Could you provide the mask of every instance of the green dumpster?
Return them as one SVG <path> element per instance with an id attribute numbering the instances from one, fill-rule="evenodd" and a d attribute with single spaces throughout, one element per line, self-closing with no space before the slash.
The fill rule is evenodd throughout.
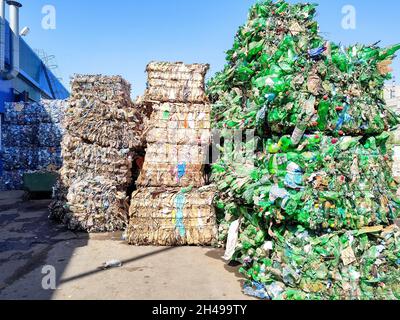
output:
<path id="1" fill-rule="evenodd" d="M 52 192 L 53 188 L 54 187 L 56 183 L 58 178 L 58 174 L 56 173 L 52 173 L 48 172 L 50 173 L 28 173 L 24 174 L 23 179 L 24 185 L 24 189 L 29 192 L 32 193 Z"/>

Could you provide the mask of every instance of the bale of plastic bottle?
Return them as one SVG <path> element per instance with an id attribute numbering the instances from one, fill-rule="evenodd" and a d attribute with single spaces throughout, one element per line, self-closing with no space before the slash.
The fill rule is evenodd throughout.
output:
<path id="1" fill-rule="evenodd" d="M 132 169 L 136 153 L 129 149 L 116 149 L 108 147 L 102 147 L 95 144 L 89 144 L 83 143 L 80 139 L 66 134 L 62 143 L 63 150 L 63 166 L 60 171 L 63 183 L 67 186 L 71 185 L 74 180 L 80 179 L 81 176 L 91 175 L 92 177 L 101 176 L 114 181 L 123 188 L 128 188 L 132 183 Z"/>
<path id="2" fill-rule="evenodd" d="M 90 232 L 88 233 L 111 232 L 125 229 L 128 221 L 128 213 L 129 201 L 125 190 L 119 190 L 115 181 L 106 179 L 102 176 L 90 177 L 81 176 L 80 180 L 76 180 L 66 189 L 58 189 L 58 201 L 54 201 L 50 206 L 51 213 L 50 217 L 62 221 L 70 230 Z M 61 197 L 60 192 L 64 192 Z"/>
<path id="3" fill-rule="evenodd" d="M 165 246 L 188 245 L 211 245 L 215 243 L 217 239 L 217 231 L 216 217 L 213 202 L 216 193 L 213 187 L 208 186 L 196 189 L 162 188 L 148 188 L 139 190 L 133 193 L 130 210 L 130 221 L 127 234 L 129 243 L 135 245 L 158 245 Z"/>
<path id="4" fill-rule="evenodd" d="M 264 299 L 283 300 L 400 300 L 399 263 L 397 253 L 400 247 L 399 237 L 400 229 L 395 225 L 387 227 L 380 226 L 374 227 L 367 227 L 354 231 L 340 231 L 322 235 L 311 233 L 302 227 L 273 228 L 268 232 L 274 235 L 266 242 L 253 225 L 249 225 L 241 234 L 238 246 L 243 254 L 243 260 L 244 266 L 241 270 L 250 281 L 244 286 L 244 293 Z M 254 250 L 254 243 L 258 243 L 258 248 Z"/>
<path id="5" fill-rule="evenodd" d="M 265 299 L 399 299 L 398 217 L 400 213 L 400 193 L 392 172 L 395 157 L 389 131 L 399 124 L 399 117 L 387 107 L 383 99 L 384 82 L 392 77 L 390 66 L 400 45 L 384 48 L 373 45 L 354 45 L 346 48 L 321 38 L 315 17 L 316 4 L 290 4 L 282 0 L 277 1 L 265 0 L 257 3 L 251 8 L 248 21 L 236 34 L 234 46 L 227 53 L 227 65 L 208 83 L 208 92 L 213 105 L 212 116 L 213 127 L 220 130 L 225 142 L 218 146 L 223 155 L 213 166 L 213 181 L 219 190 L 216 205 L 220 214 L 225 216 L 221 224 L 219 241 L 227 244 L 226 259 L 243 263 L 241 270 L 247 280 L 243 290 L 247 294 Z M 233 130 L 252 131 L 254 137 L 235 145 L 230 139 Z"/>
<path id="6" fill-rule="evenodd" d="M 211 126 L 210 119 L 211 107 L 206 98 L 194 103 L 186 103 L 179 97 L 176 102 L 153 101 L 152 106 L 153 111 L 147 124 L 145 139 L 147 143 L 147 150 L 144 164 L 137 182 L 137 187 L 185 187 L 189 186 L 202 187 L 207 183 L 204 173 L 204 167 L 206 163 L 208 150 L 211 140 Z M 200 87 L 205 97 L 204 84 L 204 78 L 208 65 L 192 65 L 157 63 L 150 63 L 148 67 L 149 81 L 154 76 L 169 79 L 168 81 L 177 81 L 176 86 L 182 89 L 185 84 L 175 80 L 182 76 L 174 73 L 189 73 L 201 83 Z M 144 99 L 150 100 L 157 98 L 147 91 Z M 150 90 L 155 85 L 149 85 Z M 193 88 L 188 88 L 190 94 Z"/>
<path id="7" fill-rule="evenodd" d="M 383 90 L 386 80 L 391 78 L 390 69 L 381 67 L 392 60 L 399 49 L 400 45 L 387 48 L 380 48 L 376 45 L 357 45 L 346 48 L 323 39 L 318 32 L 318 25 L 314 18 L 316 13 L 316 5 L 308 4 L 300 4 L 290 5 L 284 1 L 262 1 L 251 8 L 248 22 L 238 30 L 233 48 L 227 52 L 227 66 L 209 82 L 208 91 L 214 106 L 214 119 L 219 128 L 242 129 L 255 128 L 259 130 L 267 129 L 279 134 L 291 133 L 298 125 L 309 131 L 323 131 L 333 135 L 345 134 L 350 135 L 379 134 L 399 123 L 399 118 L 387 108 L 383 99 Z"/>
<path id="8" fill-rule="evenodd" d="M 147 67 L 146 71 L 148 72 L 148 86 L 145 93 L 145 97 L 147 101 L 164 102 L 180 102 L 201 103 L 208 100 L 205 93 L 204 78 L 209 68 L 209 65 L 203 64 L 194 64 L 188 65 L 180 62 L 176 63 L 156 62 L 151 62 Z"/>
<path id="9" fill-rule="evenodd" d="M 144 147 L 142 137 L 146 115 L 140 108 L 131 101 L 130 94 L 131 87 L 125 80 L 118 76 L 84 75 L 76 75 L 72 81 L 72 89 L 69 107 L 66 111 L 64 122 L 66 132 L 63 137 L 62 146 L 63 165 L 60 171 L 60 179 L 54 193 L 54 201 L 50 206 L 51 218 L 65 223 L 70 229 L 91 232 L 107 232 L 123 230 L 127 226 L 128 208 L 128 191 L 133 187 L 135 159 L 143 152 Z"/>
<path id="10" fill-rule="evenodd" d="M 290 136 L 266 140 L 264 152 L 258 154 L 253 164 L 247 165 L 236 163 L 233 157 L 226 157 L 213 167 L 213 177 L 217 181 L 222 201 L 241 203 L 243 211 L 256 212 L 260 217 L 254 219 L 278 224 L 287 223 L 296 223 L 310 230 L 353 230 L 372 225 L 390 225 L 400 216 L 400 199 L 396 196 L 397 184 L 392 176 L 393 148 L 387 145 L 388 134 L 370 138 L 363 142 L 363 137 L 342 137 L 338 139 L 320 134 L 305 135 L 298 146 L 291 146 Z"/>
<path id="11" fill-rule="evenodd" d="M 186 65 L 182 63 L 153 63 L 148 64 L 148 87 L 141 101 L 151 105 L 153 112 L 146 124 L 145 137 L 147 144 L 147 152 L 136 185 L 139 189 L 132 194 L 128 235 L 129 243 L 135 245 L 210 245 L 217 237 L 216 215 L 212 204 L 215 194 L 210 187 L 204 187 L 207 182 L 205 168 L 207 153 L 211 140 L 211 125 L 210 120 L 211 108 L 205 92 L 204 79 L 209 66 L 200 64 Z"/>
<path id="12" fill-rule="evenodd" d="M 38 103 L 6 103 L 5 107 L 4 120 L 1 127 L 2 143 L 3 148 L 0 154 L 0 158 L 4 171 L 2 180 L 5 182 L 0 185 L 0 190 L 18 190 L 23 189 L 23 174 L 33 172 L 56 172 L 61 166 L 61 148 L 60 146 L 64 130 L 62 122 L 69 102 L 65 100 L 42 100 Z"/>
<path id="13" fill-rule="evenodd" d="M 70 106 L 66 112 L 65 121 L 65 127 L 67 131 L 89 143 L 95 143 L 100 146 L 121 149 L 134 149 L 142 145 L 140 138 L 143 130 L 143 116 L 140 111 L 136 109 L 130 98 L 130 93 L 131 87 L 125 80 L 120 77 L 108 77 L 92 75 L 77 75 L 72 82 L 72 94 L 70 100 Z"/>

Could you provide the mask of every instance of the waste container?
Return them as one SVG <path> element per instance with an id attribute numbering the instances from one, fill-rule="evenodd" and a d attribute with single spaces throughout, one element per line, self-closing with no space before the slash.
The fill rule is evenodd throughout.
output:
<path id="1" fill-rule="evenodd" d="M 27 173 L 23 175 L 24 188 L 25 190 L 31 193 L 43 193 L 52 192 L 53 188 L 57 181 L 58 175 L 57 173 Z"/>

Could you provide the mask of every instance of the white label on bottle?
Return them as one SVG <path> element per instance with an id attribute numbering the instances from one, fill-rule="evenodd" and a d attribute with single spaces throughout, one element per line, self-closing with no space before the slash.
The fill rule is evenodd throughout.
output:
<path id="1" fill-rule="evenodd" d="M 292 135 L 291 140 L 292 140 L 292 144 L 296 146 L 297 145 L 299 144 L 305 132 L 305 130 L 301 130 L 300 128 L 296 127 Z"/>

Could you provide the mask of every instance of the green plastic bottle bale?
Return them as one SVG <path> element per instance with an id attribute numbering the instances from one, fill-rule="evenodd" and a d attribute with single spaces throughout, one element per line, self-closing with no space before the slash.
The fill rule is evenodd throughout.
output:
<path id="1" fill-rule="evenodd" d="M 396 225 L 400 214 L 400 169 L 392 165 L 400 161 L 400 156 L 395 157 L 396 134 L 392 132 L 400 123 L 399 116 L 389 110 L 382 99 L 385 82 L 391 78 L 389 64 L 400 49 L 400 45 L 383 48 L 373 45 L 358 44 L 347 48 L 325 40 L 319 33 L 319 27 L 316 21 L 316 5 L 267 0 L 258 2 L 250 9 L 249 19 L 236 35 L 232 49 L 227 52 L 227 65 L 206 85 L 212 105 L 213 128 L 220 129 L 225 143 L 220 149 L 222 156 L 213 166 L 212 178 L 219 190 L 217 202 L 219 208 L 225 213 L 220 240 L 226 240 L 230 224 L 240 219 L 239 241 L 233 259 L 243 264 L 240 270 L 247 281 L 243 292 L 266 298 L 280 300 L 333 300 L 400 299 L 399 248 L 399 229 Z M 243 142 L 239 151 L 229 140 L 233 130 L 254 130 L 255 136 L 252 142 Z M 255 152 L 242 162 L 238 162 L 241 150 L 248 150 L 251 144 Z"/>
<path id="2" fill-rule="evenodd" d="M 306 135 L 297 146 L 289 145 L 283 147 L 283 141 L 291 142 L 289 137 L 270 139 L 265 144 L 265 152 L 260 154 L 256 162 L 256 170 L 248 171 L 241 170 L 242 164 L 235 164 L 234 156 L 238 152 L 233 149 L 231 158 L 227 153 L 224 159 L 213 166 L 213 180 L 224 182 L 220 187 L 220 191 L 227 194 L 229 199 L 240 201 L 246 200 L 245 204 L 253 207 L 254 212 L 266 211 L 270 213 L 267 219 L 299 223 L 312 230 L 325 229 L 339 230 L 360 228 L 373 224 L 383 224 L 395 220 L 400 214 L 400 209 L 396 195 L 397 185 L 392 174 L 392 164 L 393 150 L 387 147 L 385 137 L 370 138 L 362 144 L 362 137 L 345 137 L 337 138 L 318 134 Z M 235 181 L 249 181 L 239 189 L 227 187 L 235 185 Z M 243 198 L 247 190 L 252 190 L 252 197 Z M 273 186 L 277 186 L 280 191 L 274 191 Z M 255 173 L 266 172 L 267 176 Z"/>
<path id="3" fill-rule="evenodd" d="M 307 122 L 308 131 L 325 131 L 331 134 L 338 134 L 342 132 L 349 135 L 378 134 L 400 123 L 399 118 L 387 109 L 381 98 L 385 83 L 391 76 L 387 69 L 381 66 L 382 61 L 393 59 L 400 46 L 396 45 L 388 48 L 380 48 L 374 45 L 367 46 L 357 45 L 346 48 L 324 40 L 316 31 L 318 25 L 315 20 L 316 9 L 303 4 L 290 5 L 285 2 L 276 4 L 266 1 L 256 4 L 250 11 L 250 19 L 240 30 L 236 36 L 234 47 L 227 52 L 230 64 L 207 83 L 212 101 L 220 106 L 215 112 L 222 116 L 217 121 L 229 123 L 232 113 L 223 113 L 235 106 L 235 117 L 238 121 L 234 128 L 250 129 L 267 125 L 276 133 L 288 133 L 298 125 L 297 119 L 302 116 L 303 108 L 297 108 L 293 102 L 297 101 L 299 92 L 309 93 L 302 99 L 309 100 L 311 94 L 316 100 L 314 111 L 315 115 Z M 249 116 L 250 111 L 241 100 L 230 99 L 226 100 L 231 90 L 236 92 L 244 87 L 246 91 L 240 93 L 251 102 L 255 102 L 258 109 Z M 255 121 L 257 112 L 266 106 L 269 112 L 265 122 Z M 275 97 L 273 101 L 269 100 L 272 93 Z M 288 27 L 272 27 L 284 24 Z"/>

